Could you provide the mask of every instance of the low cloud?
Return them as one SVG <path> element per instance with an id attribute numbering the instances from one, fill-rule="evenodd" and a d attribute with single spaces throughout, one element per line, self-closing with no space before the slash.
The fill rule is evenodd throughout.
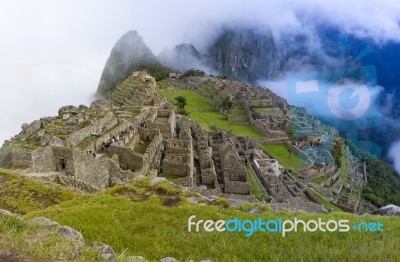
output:
<path id="1" fill-rule="evenodd" d="M 400 174 L 400 141 L 396 141 L 398 142 L 393 143 L 390 148 L 389 151 L 388 155 L 390 160 L 393 161 L 393 165 L 396 171 Z"/>
<path id="2" fill-rule="evenodd" d="M 195 44 L 200 51 L 215 37 L 222 24 L 237 23 L 245 23 L 253 26 L 271 28 L 276 38 L 291 32 L 301 33 L 310 37 L 310 46 L 315 50 L 318 46 L 318 39 L 314 39 L 316 25 L 327 23 L 353 35 L 370 38 L 379 43 L 390 41 L 400 42 L 400 6 L 396 1 L 358 0 L 351 2 L 351 9 L 347 0 L 328 1 L 306 0 L 297 1 L 281 0 L 264 1 L 260 0 L 253 1 L 233 0 L 212 1 L 210 0 L 189 2 L 181 0 L 160 1 L 156 0 L 140 1 L 120 0 L 116 1 L 94 0 L 81 1 L 77 0 L 62 1 L 42 0 L 33 1 L 25 0 L 3 0 L 0 4 L 0 82 L 2 94 L 0 100 L 0 142 L 17 133 L 22 123 L 31 121 L 45 115 L 53 115 L 61 105 L 86 103 L 96 90 L 105 63 L 113 46 L 120 36 L 132 29 L 137 30 L 156 56 L 165 48 L 172 48 L 178 44 L 187 42 Z M 276 87 L 275 91 L 279 94 L 280 90 Z"/>

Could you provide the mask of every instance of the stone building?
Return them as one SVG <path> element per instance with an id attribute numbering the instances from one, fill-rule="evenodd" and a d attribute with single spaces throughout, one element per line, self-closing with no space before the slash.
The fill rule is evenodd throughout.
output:
<path id="1" fill-rule="evenodd" d="M 219 156 L 221 164 L 221 167 L 223 178 L 224 193 L 245 194 L 250 194 L 250 187 L 247 174 L 247 170 L 243 164 L 240 160 L 239 155 L 235 146 L 232 140 L 228 139 L 222 143 L 219 147 Z"/>

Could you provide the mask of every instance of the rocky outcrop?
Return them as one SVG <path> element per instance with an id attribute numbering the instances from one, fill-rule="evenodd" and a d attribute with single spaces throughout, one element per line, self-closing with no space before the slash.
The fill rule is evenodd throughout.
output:
<path id="1" fill-rule="evenodd" d="M 23 220 L 23 218 L 19 215 L 11 212 L 7 210 L 1 209 L 0 210 L 0 216 L 7 217 L 13 217 L 20 220 Z"/>
<path id="2" fill-rule="evenodd" d="M 59 226 L 58 229 L 58 231 L 60 235 L 63 239 L 70 240 L 75 240 L 81 242 L 85 242 L 83 237 L 81 233 L 72 228 L 68 226 Z"/>
<path id="3" fill-rule="evenodd" d="M 400 216 L 400 207 L 399 207 L 395 205 L 388 205 L 383 207 L 382 207 L 372 213 L 372 214 L 386 216 Z"/>
<path id="4" fill-rule="evenodd" d="M 208 52 L 210 65 L 229 79 L 240 80 L 250 83 L 254 83 L 258 79 L 262 78 L 267 79 L 271 78 L 276 74 L 279 67 L 278 58 L 278 53 L 271 30 L 259 30 L 242 27 L 237 28 L 225 28 L 219 36 L 210 46 Z"/>
<path id="5" fill-rule="evenodd" d="M 109 245 L 99 242 L 95 242 L 90 245 L 90 246 L 99 250 L 99 256 L 106 260 L 113 260 L 115 257 L 115 253 L 113 249 Z"/>
<path id="6" fill-rule="evenodd" d="M 119 39 L 113 48 L 104 68 L 97 91 L 98 95 L 107 97 L 114 89 L 118 83 L 125 79 L 136 69 L 140 66 L 147 63 L 158 63 L 154 55 L 144 42 L 141 36 L 135 31 L 133 30 L 128 32 Z"/>
<path id="7" fill-rule="evenodd" d="M 164 49 L 158 57 L 158 61 L 162 64 L 172 69 L 183 72 L 191 68 L 196 68 L 203 69 L 206 67 L 203 62 L 201 54 L 198 51 L 192 44 L 188 44 L 184 43 L 186 44 L 181 44 L 177 46 L 172 50 Z"/>
<path id="8" fill-rule="evenodd" d="M 58 226 L 58 223 L 55 222 L 47 218 L 43 217 L 34 217 L 36 218 L 32 218 L 29 222 L 29 224 L 33 225 L 48 226 Z"/>

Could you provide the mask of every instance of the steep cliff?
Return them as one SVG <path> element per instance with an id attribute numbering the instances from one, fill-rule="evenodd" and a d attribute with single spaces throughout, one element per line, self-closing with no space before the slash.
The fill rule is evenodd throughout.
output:
<path id="1" fill-rule="evenodd" d="M 113 48 L 104 68 L 97 91 L 98 95 L 105 96 L 109 96 L 112 90 L 115 88 L 116 84 L 127 78 L 132 72 L 145 64 L 156 64 L 158 63 L 154 55 L 144 42 L 141 36 L 135 31 L 133 30 L 128 32 L 119 39 Z"/>
<path id="2" fill-rule="evenodd" d="M 258 79 L 263 78 L 267 79 L 277 75 L 280 66 L 278 51 L 271 31 L 267 30 L 258 30 L 250 28 L 225 28 L 216 39 L 209 47 L 208 54 L 210 65 L 220 73 L 231 79 L 240 80 L 247 82 L 252 83 Z"/>

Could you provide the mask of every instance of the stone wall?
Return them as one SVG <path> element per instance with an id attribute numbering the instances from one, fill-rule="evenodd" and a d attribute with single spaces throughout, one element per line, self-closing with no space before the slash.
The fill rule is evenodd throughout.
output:
<path id="1" fill-rule="evenodd" d="M 55 158 L 54 157 L 53 147 L 45 147 L 45 148 L 39 149 L 35 151 L 32 153 L 33 167 L 33 171 L 36 172 L 52 172 L 57 171 L 57 167 Z"/>
<path id="2" fill-rule="evenodd" d="M 224 193 L 243 194 L 249 194 L 250 190 L 250 186 L 248 181 L 247 172 L 246 168 L 241 162 L 236 148 L 234 144 L 231 139 L 228 139 L 219 146 L 219 158 L 220 158 L 223 177 L 224 187 Z"/>
<path id="3" fill-rule="evenodd" d="M 111 130 L 110 131 L 105 133 L 100 137 L 94 142 L 96 146 L 96 150 L 99 151 L 100 151 L 102 147 L 102 143 L 105 142 L 107 143 L 112 137 L 113 136 L 119 136 L 121 133 L 121 131 L 128 133 L 130 124 L 126 122 L 122 122 L 116 126 Z M 87 151 L 95 149 L 93 144 L 92 144 L 88 146 Z"/>
<path id="4" fill-rule="evenodd" d="M 250 187 L 248 182 L 235 181 L 231 181 L 225 178 L 224 179 L 224 189 L 225 193 L 241 194 L 246 195 L 250 194 Z"/>
<path id="5" fill-rule="evenodd" d="M 69 148 L 57 147 L 53 147 L 53 151 L 56 167 L 56 171 L 62 172 L 70 174 L 74 174 L 75 173 L 74 160 L 75 162 L 74 155 L 74 149 Z"/>
<path id="6" fill-rule="evenodd" d="M 74 150 L 74 160 L 75 158 L 74 167 L 75 171 L 74 176 L 78 180 L 90 185 L 95 188 L 102 189 L 110 185 L 110 180 L 111 176 L 110 171 L 110 165 L 112 165 L 111 160 L 107 159 L 95 159 L 90 155 L 83 153 L 78 150 Z"/>
<path id="7" fill-rule="evenodd" d="M 182 176 L 191 176 L 191 173 L 192 167 L 190 163 L 189 155 L 188 154 L 182 155 L 170 154 L 164 158 L 162 169 L 164 175 L 165 174 L 184 177 Z"/>
<path id="8" fill-rule="evenodd" d="M 109 149 L 109 153 L 113 156 L 114 155 L 118 155 L 119 164 L 122 169 L 125 170 L 130 170 L 134 172 L 141 169 L 144 164 L 143 155 L 139 154 L 135 152 L 131 149 L 119 146 L 112 144 Z"/>
<path id="9" fill-rule="evenodd" d="M 27 151 L 19 150 L 13 150 L 12 155 L 12 159 L 13 167 L 22 168 L 27 168 L 32 167 L 33 163 L 32 157 L 32 153 Z"/>
<path id="10" fill-rule="evenodd" d="M 115 126 L 118 122 L 117 118 L 115 118 L 111 112 L 106 114 L 106 116 L 100 119 L 96 120 L 93 121 L 92 124 L 79 130 L 79 131 L 72 133 L 66 140 L 66 141 L 69 146 L 75 146 L 84 140 L 88 137 L 92 135 L 100 135 L 102 134 L 109 129 L 110 129 Z"/>
<path id="11" fill-rule="evenodd" d="M 164 138 L 171 138 L 173 137 L 175 133 L 176 121 L 176 116 L 174 111 L 172 110 L 157 110 L 157 111 L 153 113 L 153 115 L 146 120 L 146 126 L 151 129 L 159 129 Z M 166 122 L 162 121 L 159 120 L 162 118 L 168 118 Z"/>
<path id="12" fill-rule="evenodd" d="M 283 131 L 276 130 L 272 130 L 267 126 L 269 125 L 265 124 L 262 120 L 255 120 L 253 123 L 255 128 L 257 129 L 266 135 L 270 138 L 279 139 L 288 139 L 288 138 L 287 134 Z"/>
<path id="13" fill-rule="evenodd" d="M 162 172 L 165 174 L 179 176 L 188 176 L 193 177 L 193 153 L 192 140 L 187 140 L 167 139 L 165 147 L 165 156 L 163 161 Z"/>

